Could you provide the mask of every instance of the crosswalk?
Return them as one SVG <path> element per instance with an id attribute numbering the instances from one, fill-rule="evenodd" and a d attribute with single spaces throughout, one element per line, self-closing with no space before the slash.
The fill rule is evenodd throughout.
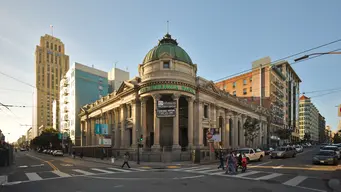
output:
<path id="1" fill-rule="evenodd" d="M 326 186 L 323 179 L 314 177 L 305 176 L 301 175 L 287 174 L 276 172 L 268 172 L 249 169 L 244 173 L 239 172 L 239 173 L 235 175 L 227 174 L 226 175 L 225 170 L 217 169 L 217 166 L 198 166 L 196 167 L 190 167 L 184 168 L 172 169 L 172 171 L 181 172 L 193 173 L 206 175 L 211 176 L 216 176 L 234 178 L 250 180 L 259 181 L 268 181 L 282 184 L 288 186 L 305 188 L 312 189 L 316 191 L 326 191 Z M 315 185 L 319 183 L 322 185 Z M 315 186 L 319 186 L 318 188 Z"/>
<path id="2" fill-rule="evenodd" d="M 20 175 L 16 174 L 10 175 L 5 175 L 2 177 L 6 177 L 6 182 L 1 184 L 4 185 L 12 185 L 21 183 L 26 182 L 38 181 L 50 179 L 54 179 L 71 177 L 82 176 L 88 176 L 104 174 L 128 173 L 137 172 L 147 171 L 146 169 L 138 168 L 133 168 L 127 169 L 112 167 L 101 167 L 99 168 L 95 167 L 97 168 L 75 169 L 69 169 L 61 171 L 59 170 L 50 171 L 38 172 L 21 172 Z"/>

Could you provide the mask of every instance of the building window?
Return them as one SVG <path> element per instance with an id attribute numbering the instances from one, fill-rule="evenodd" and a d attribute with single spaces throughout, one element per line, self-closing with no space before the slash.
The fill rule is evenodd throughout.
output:
<path id="1" fill-rule="evenodd" d="M 247 89 L 245 87 L 243 90 L 243 95 L 246 95 L 247 93 Z"/>
<path id="2" fill-rule="evenodd" d="M 53 46 L 55 47 L 55 51 L 57 51 L 57 45 Z"/>
<path id="3" fill-rule="evenodd" d="M 61 46 L 58 46 L 58 51 L 61 52 Z"/>
<path id="4" fill-rule="evenodd" d="M 46 56 L 48 63 L 49 61 L 49 54 L 47 52 L 47 58 Z"/>
<path id="5" fill-rule="evenodd" d="M 47 40 L 46 45 L 46 47 L 49 48 L 49 42 Z"/>
<path id="6" fill-rule="evenodd" d="M 51 49 L 53 49 L 53 43 L 51 43 Z"/>
<path id="7" fill-rule="evenodd" d="M 208 105 L 204 105 L 204 118 L 208 118 Z"/>
<path id="8" fill-rule="evenodd" d="M 170 67 L 170 62 L 168 61 L 164 61 L 163 64 L 163 68 L 165 69 L 169 69 Z"/>
<path id="9" fill-rule="evenodd" d="M 236 82 L 233 82 L 233 88 L 236 88 Z"/>
<path id="10" fill-rule="evenodd" d="M 251 86 L 249 90 L 250 90 L 251 93 L 252 91 L 252 87 Z"/>
<path id="11" fill-rule="evenodd" d="M 233 96 L 236 96 L 236 91 L 233 91 Z"/>
<path id="12" fill-rule="evenodd" d="M 250 77 L 250 82 L 252 82 L 252 77 Z"/>
<path id="13" fill-rule="evenodd" d="M 243 81 L 243 85 L 246 85 L 247 84 L 247 80 L 245 78 Z"/>

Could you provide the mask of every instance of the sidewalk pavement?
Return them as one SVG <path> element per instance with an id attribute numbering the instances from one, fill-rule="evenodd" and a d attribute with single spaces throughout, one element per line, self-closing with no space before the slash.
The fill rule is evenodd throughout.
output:
<path id="1" fill-rule="evenodd" d="M 137 167 L 147 169 L 174 169 L 186 167 L 191 167 L 201 165 L 205 165 L 218 163 L 218 160 L 215 160 L 211 161 L 203 161 L 199 164 L 195 164 L 191 161 L 173 162 L 165 163 L 167 162 L 141 162 L 138 165 L 136 161 L 129 161 L 130 166 L 133 167 Z M 83 157 L 82 159 L 78 156 L 76 156 L 75 160 L 80 160 L 105 164 L 116 166 L 120 167 L 123 163 L 123 159 L 115 159 L 114 163 L 111 162 L 111 158 L 97 159 L 99 158 Z M 72 156 L 68 156 L 68 158 L 72 158 Z"/>

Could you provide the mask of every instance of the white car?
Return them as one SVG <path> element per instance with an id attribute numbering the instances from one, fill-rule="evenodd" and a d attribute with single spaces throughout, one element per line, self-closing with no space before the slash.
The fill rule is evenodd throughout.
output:
<path id="1" fill-rule="evenodd" d="M 304 150 L 302 146 L 298 145 L 296 145 L 295 148 L 296 152 L 299 153 L 303 152 L 303 150 Z"/>
<path id="2" fill-rule="evenodd" d="M 63 154 L 62 150 L 55 150 L 53 154 L 53 156 L 63 156 Z"/>
<path id="3" fill-rule="evenodd" d="M 250 160 L 251 161 L 261 161 L 264 156 L 265 158 L 265 152 L 259 149 L 246 148 L 242 148 L 237 150 L 237 155 L 238 157 L 240 153 L 244 153 L 249 163 Z"/>

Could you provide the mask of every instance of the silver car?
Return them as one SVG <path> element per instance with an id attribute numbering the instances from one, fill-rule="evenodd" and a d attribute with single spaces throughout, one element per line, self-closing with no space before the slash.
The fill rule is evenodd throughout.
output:
<path id="1" fill-rule="evenodd" d="M 338 159 L 341 159 L 341 157 L 340 150 L 338 146 L 334 146 L 330 145 L 329 146 L 325 146 L 320 149 L 320 151 L 331 151 L 329 150 L 334 151 L 335 151 L 337 155 Z"/>
<path id="2" fill-rule="evenodd" d="M 271 153 L 270 157 L 271 159 L 276 158 L 283 158 L 294 157 L 296 156 L 296 152 L 295 148 L 288 146 L 290 147 L 286 147 L 282 146 L 283 147 L 279 147 L 273 151 Z"/>

